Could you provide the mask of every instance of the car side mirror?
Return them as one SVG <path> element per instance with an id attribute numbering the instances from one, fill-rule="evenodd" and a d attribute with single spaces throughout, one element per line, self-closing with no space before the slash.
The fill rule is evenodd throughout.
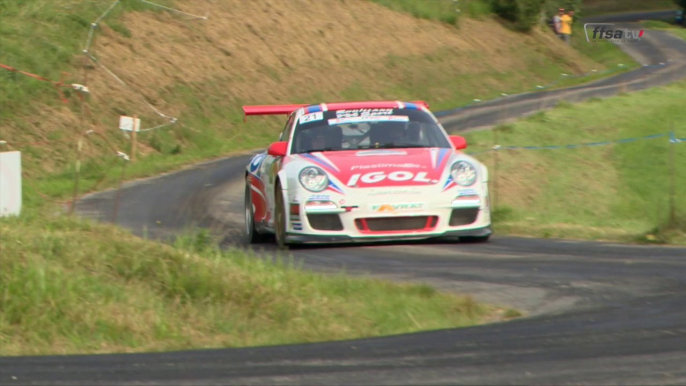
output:
<path id="1" fill-rule="evenodd" d="M 287 153 L 288 142 L 284 141 L 282 142 L 275 142 L 271 144 L 268 148 L 268 155 L 278 157 L 282 157 L 286 155 Z"/>
<path id="2" fill-rule="evenodd" d="M 449 138 L 454 147 L 458 150 L 466 149 L 467 147 L 467 142 L 465 138 L 464 137 L 455 135 L 451 135 Z"/>

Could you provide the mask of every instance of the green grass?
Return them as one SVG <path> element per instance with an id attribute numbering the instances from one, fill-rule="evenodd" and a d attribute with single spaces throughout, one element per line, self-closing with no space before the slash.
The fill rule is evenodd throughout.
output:
<path id="1" fill-rule="evenodd" d="M 661 21 L 654 21 L 646 21 L 642 23 L 646 27 L 651 29 L 664 30 L 669 32 L 685 40 L 686 40 L 686 29 L 682 26 L 676 25 L 672 23 L 669 23 Z"/>
<path id="2" fill-rule="evenodd" d="M 356 338 L 471 325 L 484 321 L 519 316 L 516 311 L 497 309 L 475 303 L 471 298 L 440 293 L 426 285 L 398 285 L 370 279 L 312 273 L 300 270 L 285 260 L 261 260 L 238 250 L 218 251 L 204 232 L 181 239 L 173 247 L 140 239 L 114 227 L 94 224 L 61 216 L 53 217 L 31 213 L 18 218 L 0 220 L 0 355 L 51 354 L 174 350 L 196 348 L 254 346 Z"/>
<path id="3" fill-rule="evenodd" d="M 672 9 L 676 10 L 676 5 L 673 0 L 595 0 L 584 0 L 582 4 L 582 11 L 584 16 L 614 13 L 620 13 Z"/>
<path id="4" fill-rule="evenodd" d="M 428 1 L 422 0 L 370 0 L 396 11 L 408 13 L 418 18 L 440 21 L 452 25 L 457 25 L 460 17 L 463 15 L 478 19 L 491 14 L 490 6 L 486 0 L 462 0 L 456 3 L 454 0 L 432 0 Z"/>
<path id="5" fill-rule="evenodd" d="M 686 244 L 686 143 L 670 144 L 667 137 L 621 144 L 573 149 L 541 150 L 507 150 L 499 152 L 499 168 L 495 171 L 493 153 L 478 155 L 491 168 L 491 176 L 498 179 L 497 206 L 495 214 L 497 232 L 532 236 Z M 603 100 L 594 100 L 576 105 L 564 103 L 551 111 L 541 112 L 515 123 L 498 127 L 498 144 L 502 146 L 543 146 L 598 142 L 645 136 L 675 130 L 677 137 L 686 138 L 686 123 L 683 119 L 683 102 L 686 98 L 686 83 L 682 82 L 674 85 Z M 493 131 L 468 133 L 469 150 L 475 152 L 491 147 L 495 141 Z M 670 150 L 675 151 L 676 222 L 669 224 Z"/>

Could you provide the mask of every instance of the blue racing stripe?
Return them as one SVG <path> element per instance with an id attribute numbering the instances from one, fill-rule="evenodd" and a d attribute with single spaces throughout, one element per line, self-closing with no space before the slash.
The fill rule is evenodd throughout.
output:
<path id="1" fill-rule="evenodd" d="M 311 154 L 301 154 L 301 156 L 321 166 L 323 166 L 327 168 L 332 171 L 336 170 L 336 169 L 325 161 Z"/>
<path id="2" fill-rule="evenodd" d="M 447 155 L 449 151 L 448 149 L 440 148 L 438 158 L 436 164 L 436 169 L 438 169 L 442 163 L 443 160 L 446 155 Z"/>

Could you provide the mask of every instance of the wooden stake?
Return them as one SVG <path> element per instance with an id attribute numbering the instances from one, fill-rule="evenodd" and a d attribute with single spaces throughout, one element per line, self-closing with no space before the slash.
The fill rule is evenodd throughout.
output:
<path id="1" fill-rule="evenodd" d="M 132 141 L 131 152 L 131 163 L 134 163 L 136 159 L 137 137 L 137 132 L 139 128 L 137 124 L 137 114 L 133 116 Z"/>

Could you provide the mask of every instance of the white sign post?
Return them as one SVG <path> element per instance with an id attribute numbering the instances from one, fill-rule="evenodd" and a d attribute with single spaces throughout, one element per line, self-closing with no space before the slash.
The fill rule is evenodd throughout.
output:
<path id="1" fill-rule="evenodd" d="M 136 155 L 137 139 L 137 133 L 140 129 L 141 120 L 135 114 L 134 117 L 120 116 L 120 129 L 126 131 L 132 131 L 131 162 L 135 162 Z"/>
<path id="2" fill-rule="evenodd" d="M 120 116 L 120 119 L 119 128 L 124 131 L 140 131 L 140 123 L 141 123 L 140 119 L 132 117 L 126 116 Z"/>
<path id="3" fill-rule="evenodd" d="M 11 152 L 0 152 L 0 217 L 13 216 L 17 216 L 21 213 L 22 199 L 22 185 L 21 162 L 21 153 L 16 150 Z"/>

